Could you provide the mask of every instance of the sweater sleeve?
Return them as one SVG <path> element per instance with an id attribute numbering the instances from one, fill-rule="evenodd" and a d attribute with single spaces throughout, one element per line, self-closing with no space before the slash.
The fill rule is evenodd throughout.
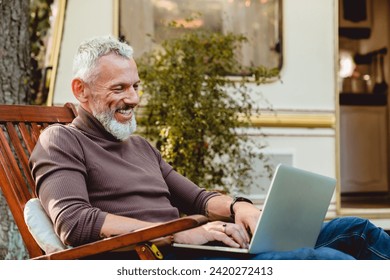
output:
<path id="1" fill-rule="evenodd" d="M 103 212 L 99 209 L 92 207 L 89 201 L 86 183 L 87 172 L 83 158 L 83 151 L 75 136 L 64 126 L 58 125 L 54 125 L 43 131 L 30 158 L 30 166 L 33 177 L 36 183 L 36 192 L 43 206 L 53 223 L 56 233 L 65 244 L 76 246 L 98 240 L 101 228 L 107 213 Z"/>
<path id="2" fill-rule="evenodd" d="M 205 215 L 206 206 L 207 202 L 210 198 L 215 196 L 220 195 L 220 193 L 208 191 L 206 189 L 198 187 L 196 184 L 191 181 L 174 170 L 172 170 L 165 179 L 170 191 L 171 195 L 171 203 L 176 207 L 182 212 L 189 215 L 194 214 L 200 214 Z"/>
<path id="3" fill-rule="evenodd" d="M 200 214 L 205 215 L 206 206 L 207 202 L 210 198 L 221 194 L 217 192 L 208 191 L 203 188 L 201 188 L 191 181 L 185 177 L 174 170 L 172 166 L 165 161 L 162 157 L 160 152 L 148 142 L 145 139 L 145 142 L 154 153 L 159 163 L 162 175 L 168 187 L 171 196 L 170 198 L 172 205 L 178 208 L 180 212 L 190 215 L 193 214 Z"/>

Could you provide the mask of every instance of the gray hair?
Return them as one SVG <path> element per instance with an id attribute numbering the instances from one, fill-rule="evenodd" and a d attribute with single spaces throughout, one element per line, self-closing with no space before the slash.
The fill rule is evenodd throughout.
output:
<path id="1" fill-rule="evenodd" d="M 133 52 L 132 47 L 127 44 L 116 39 L 110 36 L 102 36 L 100 37 L 95 37 L 87 40 L 81 43 L 74 58 L 73 63 L 73 78 L 79 78 L 83 80 L 88 82 L 92 77 L 94 68 L 99 58 L 112 52 L 116 53 L 116 54 L 129 59 L 132 58 Z"/>

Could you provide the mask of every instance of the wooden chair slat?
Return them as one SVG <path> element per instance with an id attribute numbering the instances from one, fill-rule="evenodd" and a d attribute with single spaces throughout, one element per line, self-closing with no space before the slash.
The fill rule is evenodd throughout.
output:
<path id="1" fill-rule="evenodd" d="M 28 151 L 29 156 L 30 155 L 36 143 L 32 139 L 29 131 L 25 123 L 19 123 L 18 125 L 20 133 Z"/>
<path id="2" fill-rule="evenodd" d="M 42 130 L 42 127 L 36 123 L 35 122 L 31 122 L 31 136 L 35 144 L 37 142 L 40 134 Z"/>
<path id="3" fill-rule="evenodd" d="M 12 105 L 12 108 L 8 105 L 0 105 L 0 109 L 1 121 L 10 122 L 20 121 L 21 122 L 33 122 L 40 123 L 38 122 L 59 123 L 68 123 L 72 121 L 75 115 L 73 110 L 67 104 L 66 108 L 69 110 L 64 110 L 64 107 L 35 106 L 27 105 Z"/>
<path id="4" fill-rule="evenodd" d="M 15 157 L 14 153 L 13 153 L 9 144 L 7 138 L 2 130 L 0 132 L 0 139 L 2 152 L 2 156 L 5 161 L 3 169 L 7 172 L 8 177 L 12 184 L 14 190 L 17 195 L 18 200 L 21 206 L 24 207 L 24 205 L 28 200 L 30 196 L 29 192 L 24 190 L 28 190 L 27 184 L 24 180 L 20 169 Z"/>
<path id="5" fill-rule="evenodd" d="M 8 134 L 10 137 L 12 142 L 20 164 L 23 171 L 21 172 L 25 175 L 29 175 L 30 171 L 28 164 L 28 157 L 27 157 L 25 148 L 24 148 L 15 128 L 16 127 L 12 124 L 13 123 L 7 122 L 6 126 L 7 128 Z M 35 183 L 31 176 L 22 176 L 25 177 L 28 183 L 28 186 L 22 186 L 24 187 L 22 189 L 26 196 L 26 198 L 30 198 L 31 196 L 31 189 L 34 190 Z M 28 187 L 29 185 L 30 187 L 30 191 Z"/>
<path id="6" fill-rule="evenodd" d="M 3 183 L 1 184 L 2 190 L 7 200 L 7 193 L 12 194 L 12 198 L 17 205 L 21 208 L 21 201 L 23 201 L 23 192 L 21 193 L 18 189 L 18 183 L 13 171 L 10 169 L 12 168 L 9 162 L 9 154 L 8 149 L 9 149 L 6 137 L 5 136 L 3 130 L 0 130 L 0 163 L 2 172 L 1 175 L 2 182 L 7 182 L 7 184 Z M 6 185 L 10 185 L 10 188 L 7 188 Z"/>

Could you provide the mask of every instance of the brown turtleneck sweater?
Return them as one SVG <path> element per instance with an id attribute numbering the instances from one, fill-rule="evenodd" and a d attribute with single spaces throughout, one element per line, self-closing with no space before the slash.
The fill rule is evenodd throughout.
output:
<path id="1" fill-rule="evenodd" d="M 55 230 L 65 244 L 75 246 L 98 240 L 101 228 L 107 213 L 125 216 L 151 222 L 162 222 L 174 219 L 179 217 L 179 211 L 188 214 L 204 213 L 207 199 L 218 194 L 211 192 L 207 192 L 176 172 L 170 165 L 163 160 L 159 152 L 144 139 L 138 136 L 132 136 L 127 140 L 123 142 L 117 140 L 103 128 L 101 124 L 90 114 L 80 107 L 78 117 L 69 125 L 53 125 L 43 131 L 35 148 L 30 158 L 30 167 L 36 183 L 37 193 L 43 206 L 53 222 Z"/>

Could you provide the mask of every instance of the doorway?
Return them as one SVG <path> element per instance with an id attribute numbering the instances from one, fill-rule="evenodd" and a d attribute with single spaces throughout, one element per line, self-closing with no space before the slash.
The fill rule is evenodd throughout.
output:
<path id="1" fill-rule="evenodd" d="M 390 209 L 389 182 L 390 178 L 389 143 L 389 106 L 388 93 L 389 69 L 390 15 L 390 0 L 339 0 L 339 85 L 340 149 L 340 200 L 342 209 L 371 209 L 386 208 Z"/>

